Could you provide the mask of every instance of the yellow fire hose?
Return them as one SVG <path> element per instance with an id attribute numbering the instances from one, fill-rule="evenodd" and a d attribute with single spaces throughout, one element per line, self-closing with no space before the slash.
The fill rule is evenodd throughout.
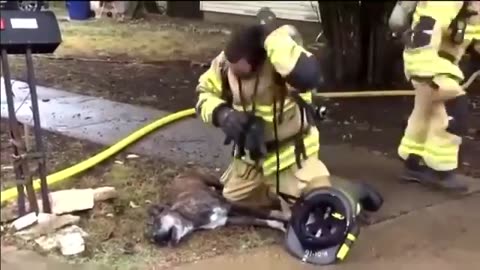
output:
<path id="1" fill-rule="evenodd" d="M 134 132 L 108 148 L 94 156 L 63 170 L 59 171 L 47 176 L 47 183 L 50 185 L 63 181 L 96 165 L 116 154 L 126 147 L 152 132 L 171 123 L 193 115 L 195 114 L 195 108 L 189 108 L 163 117 Z M 399 96 L 409 96 L 413 95 L 414 91 L 402 90 L 403 91 L 393 90 L 391 91 L 374 91 L 352 92 L 342 92 L 316 93 L 316 97 L 331 98 L 372 97 Z M 16 187 L 13 187 L 1 192 L 1 203 L 15 199 L 18 195 Z M 480 70 L 474 73 L 463 85 L 465 89 L 480 75 Z M 38 190 L 40 187 L 40 178 L 33 181 L 34 190 Z"/>
<path id="2" fill-rule="evenodd" d="M 414 90 L 388 90 L 386 91 L 371 91 L 349 92 L 338 92 L 318 93 L 314 96 L 324 98 L 346 98 L 369 97 L 376 97 L 399 96 L 414 96 Z M 480 70 L 476 70 L 462 85 L 462 88 L 465 89 L 469 88 L 472 83 L 480 76 Z"/>

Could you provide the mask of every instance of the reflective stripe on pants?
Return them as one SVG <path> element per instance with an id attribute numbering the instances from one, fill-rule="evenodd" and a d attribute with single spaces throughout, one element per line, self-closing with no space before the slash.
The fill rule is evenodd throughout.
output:
<path id="1" fill-rule="evenodd" d="M 403 137 L 398 148 L 398 153 L 401 158 L 406 159 L 409 154 L 415 154 L 421 156 L 428 167 L 438 171 L 446 171 L 458 168 L 458 159 L 459 149 L 462 140 L 459 136 L 449 133 L 447 130 L 449 119 L 445 107 L 444 102 L 437 97 L 442 95 L 442 84 L 439 89 L 433 89 L 427 84 L 423 83 L 413 82 L 416 91 L 414 108 L 408 120 L 408 124 Z M 461 87 L 457 87 L 458 94 L 463 94 Z M 455 90 L 450 87 L 449 91 Z"/>

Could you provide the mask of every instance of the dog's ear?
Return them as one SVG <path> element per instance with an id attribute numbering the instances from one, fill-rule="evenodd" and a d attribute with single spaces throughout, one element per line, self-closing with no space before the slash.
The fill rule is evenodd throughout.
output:
<path id="1" fill-rule="evenodd" d="M 164 204 L 157 204 L 150 206 L 147 210 L 148 216 L 154 217 L 160 215 L 164 210 L 168 208 L 168 205 Z"/>

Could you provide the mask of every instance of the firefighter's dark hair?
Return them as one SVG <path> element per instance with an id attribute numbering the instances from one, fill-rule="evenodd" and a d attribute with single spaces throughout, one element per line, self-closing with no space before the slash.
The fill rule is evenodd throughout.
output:
<path id="1" fill-rule="evenodd" d="M 263 62 L 266 58 L 266 52 L 263 46 L 264 30 L 262 26 L 258 25 L 254 25 L 245 27 L 233 33 L 231 37 L 227 43 L 224 51 L 227 59 L 229 62 L 234 63 L 238 62 L 240 59 L 244 58 L 251 64 L 255 66 Z"/>

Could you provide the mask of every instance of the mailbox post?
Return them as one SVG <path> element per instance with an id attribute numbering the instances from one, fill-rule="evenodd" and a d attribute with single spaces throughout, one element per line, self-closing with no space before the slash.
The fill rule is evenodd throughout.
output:
<path id="1" fill-rule="evenodd" d="M 41 182 L 42 210 L 47 213 L 51 212 L 48 188 L 46 178 L 46 153 L 42 139 L 42 134 L 37 94 L 32 55 L 53 53 L 62 41 L 58 23 L 53 11 L 30 12 L 3 10 L 0 16 L 0 41 L 2 76 L 3 74 L 8 109 L 10 141 L 13 149 L 13 162 L 17 184 L 18 199 L 17 197 L 19 215 L 23 215 L 29 212 L 40 212 L 32 182 L 33 173 L 30 169 L 29 161 L 34 161 L 38 167 L 37 171 Z M 15 114 L 14 94 L 12 90 L 11 77 L 8 59 L 9 54 L 25 55 L 27 72 L 27 82 L 29 87 L 33 120 L 33 131 L 36 145 L 32 151 L 26 148 L 21 136 L 20 126 Z M 25 189 L 29 204 L 28 212 L 25 205 Z"/>

